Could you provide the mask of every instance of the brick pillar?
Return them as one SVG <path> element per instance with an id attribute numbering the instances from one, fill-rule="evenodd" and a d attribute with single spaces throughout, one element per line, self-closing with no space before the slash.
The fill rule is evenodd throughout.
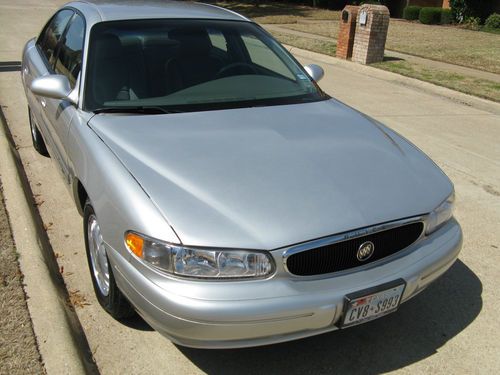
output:
<path id="1" fill-rule="evenodd" d="M 336 56 L 343 59 L 350 59 L 352 56 L 357 15 L 360 6 L 353 6 L 347 5 L 343 10 L 341 14 L 340 26 L 337 43 Z"/>
<path id="2" fill-rule="evenodd" d="M 352 60 L 364 64 L 369 64 L 383 61 L 386 40 L 389 23 L 389 11 L 387 7 L 379 5 L 373 5 L 367 4 L 361 6 L 358 12 L 356 26 Z"/>

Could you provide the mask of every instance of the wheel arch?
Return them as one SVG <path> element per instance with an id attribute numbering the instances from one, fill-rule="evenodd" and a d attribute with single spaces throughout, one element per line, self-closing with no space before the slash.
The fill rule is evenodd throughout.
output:
<path id="1" fill-rule="evenodd" d="M 81 181 L 77 178 L 75 176 L 73 183 L 73 195 L 76 205 L 78 211 L 81 216 L 83 217 L 84 213 L 84 209 L 85 203 L 88 197 L 88 194 L 84 186 Z"/>

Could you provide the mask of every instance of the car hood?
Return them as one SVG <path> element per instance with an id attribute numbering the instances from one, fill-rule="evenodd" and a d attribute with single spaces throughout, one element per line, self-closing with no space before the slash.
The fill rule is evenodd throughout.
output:
<path id="1" fill-rule="evenodd" d="M 452 192 L 451 182 L 433 162 L 415 147 L 394 132 L 334 99 L 313 103 L 160 115 L 95 115 L 89 124 L 128 169 L 170 223 L 183 243 L 190 245 L 272 249 L 350 230 L 430 212 Z"/>

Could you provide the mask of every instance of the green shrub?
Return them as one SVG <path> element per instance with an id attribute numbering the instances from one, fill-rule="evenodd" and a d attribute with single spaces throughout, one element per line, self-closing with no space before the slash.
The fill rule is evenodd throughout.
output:
<path id="1" fill-rule="evenodd" d="M 439 24 L 441 20 L 441 12 L 442 8 L 434 7 L 423 7 L 420 12 L 419 15 L 419 19 L 422 24 Z"/>
<path id="2" fill-rule="evenodd" d="M 488 29 L 500 29 L 500 14 L 496 13 L 493 13 L 486 19 L 485 24 L 485 28 Z"/>
<path id="3" fill-rule="evenodd" d="M 492 0 L 450 0 L 449 3 L 452 10 L 454 20 L 459 23 L 465 22 L 469 17 L 479 17 L 482 23 L 486 20 L 489 15 L 493 13 L 498 5 L 498 1 Z"/>
<path id="4" fill-rule="evenodd" d="M 443 24 L 451 24 L 453 19 L 452 13 L 451 9 L 442 9 L 441 12 L 441 16 L 440 23 Z"/>
<path id="5" fill-rule="evenodd" d="M 422 8 L 423 7 L 417 6 L 408 6 L 404 8 L 403 13 L 403 18 L 407 20 L 418 20 L 419 18 L 419 14 Z"/>

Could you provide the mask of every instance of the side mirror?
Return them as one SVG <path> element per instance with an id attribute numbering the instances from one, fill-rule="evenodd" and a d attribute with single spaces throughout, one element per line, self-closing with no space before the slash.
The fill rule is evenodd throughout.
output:
<path id="1" fill-rule="evenodd" d="M 72 91 L 69 80 L 65 76 L 61 75 L 46 75 L 33 80 L 30 86 L 30 90 L 36 95 L 56 99 L 60 99 L 67 100 L 74 103 L 73 99 L 69 97 Z"/>
<path id="2" fill-rule="evenodd" d="M 321 80 L 322 79 L 324 75 L 324 71 L 322 67 L 318 65 L 314 64 L 309 64 L 304 67 L 306 71 L 313 80 L 317 82 Z"/>

